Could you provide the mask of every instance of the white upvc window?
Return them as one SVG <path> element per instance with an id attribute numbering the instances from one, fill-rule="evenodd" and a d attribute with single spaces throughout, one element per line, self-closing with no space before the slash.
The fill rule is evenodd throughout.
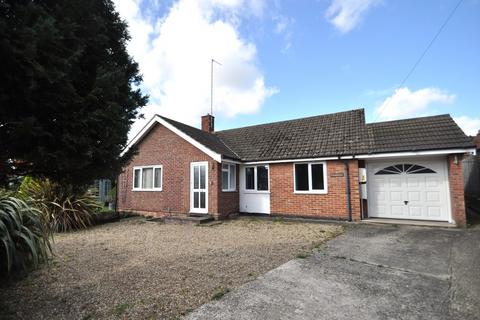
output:
<path id="1" fill-rule="evenodd" d="M 269 192 L 269 165 L 257 165 L 255 166 L 247 166 L 244 168 L 245 176 L 245 190 L 252 192 Z"/>
<path id="2" fill-rule="evenodd" d="M 327 169 L 326 162 L 311 162 L 307 163 L 294 163 L 294 193 L 308 193 L 327 194 Z"/>
<path id="3" fill-rule="evenodd" d="M 236 191 L 236 164 L 228 163 L 222 163 L 222 191 L 230 192 L 231 191 Z"/>
<path id="4" fill-rule="evenodd" d="M 163 165 L 153 165 L 151 166 L 137 166 L 133 168 L 133 191 L 162 191 L 163 183 Z"/>

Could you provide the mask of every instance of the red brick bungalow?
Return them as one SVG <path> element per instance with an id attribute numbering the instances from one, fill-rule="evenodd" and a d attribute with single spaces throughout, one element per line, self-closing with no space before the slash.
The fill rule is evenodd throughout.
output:
<path id="1" fill-rule="evenodd" d="M 239 212 L 343 220 L 354 220 L 379 218 L 442 221 L 462 226 L 466 225 L 461 157 L 476 150 L 471 141 L 448 115 L 366 124 L 363 109 L 349 111 L 215 132 L 213 115 L 202 116 L 202 130 L 156 115 L 130 143 L 128 148 L 136 144 L 139 151 L 118 178 L 117 210 L 158 216 L 171 215 L 208 214 L 218 219 L 226 218 L 230 214 Z"/>

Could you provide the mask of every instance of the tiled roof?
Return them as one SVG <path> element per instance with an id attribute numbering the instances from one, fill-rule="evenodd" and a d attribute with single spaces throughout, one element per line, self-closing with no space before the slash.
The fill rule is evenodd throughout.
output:
<path id="1" fill-rule="evenodd" d="M 353 154 L 366 151 L 366 147 L 364 109 L 349 111 L 279 122 L 221 131 L 215 133 L 221 140 L 239 155 L 242 160 L 248 161 L 277 160 L 307 158 Z"/>
<path id="2" fill-rule="evenodd" d="M 365 124 L 364 109 L 348 111 L 292 120 L 245 127 L 217 132 L 212 134 L 164 117 L 160 117 L 203 145 L 227 158 L 245 161 L 261 161 L 327 157 L 394 152 L 419 151 L 456 148 L 474 148 L 472 140 L 464 134 L 452 118 L 448 115 L 443 115 Z"/>
<path id="3" fill-rule="evenodd" d="M 195 140 L 213 151 L 229 158 L 238 160 L 240 158 L 215 135 L 201 130 L 171 119 L 161 116 L 160 117 L 169 123 Z"/>
<path id="4" fill-rule="evenodd" d="M 367 128 L 369 135 L 369 147 L 368 153 L 400 152 L 405 151 L 421 151 L 439 149 L 462 148 L 468 148 L 473 147 L 473 143 L 463 132 L 449 115 L 442 115 L 425 117 L 375 123 L 367 124 Z"/>

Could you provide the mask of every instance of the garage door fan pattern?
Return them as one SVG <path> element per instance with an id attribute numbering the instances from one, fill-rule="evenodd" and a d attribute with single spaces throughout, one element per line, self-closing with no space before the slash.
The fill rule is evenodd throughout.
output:
<path id="1" fill-rule="evenodd" d="M 395 165 L 389 166 L 382 169 L 375 173 L 375 175 L 384 175 L 399 174 L 403 173 L 408 174 L 417 174 L 436 173 L 435 171 L 429 168 L 422 166 L 414 164 L 397 164 Z"/>

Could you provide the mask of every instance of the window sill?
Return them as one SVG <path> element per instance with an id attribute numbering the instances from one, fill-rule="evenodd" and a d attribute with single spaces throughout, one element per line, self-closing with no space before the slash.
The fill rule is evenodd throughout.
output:
<path id="1" fill-rule="evenodd" d="M 189 213 L 191 214 L 195 214 L 208 215 L 208 211 L 202 210 L 204 211 L 194 210 L 190 210 Z"/>
<path id="2" fill-rule="evenodd" d="M 222 192 L 229 193 L 230 193 L 238 191 L 236 189 L 232 190 L 223 190 L 222 188 Z"/>
<path id="3" fill-rule="evenodd" d="M 244 190 L 243 193 L 248 194 L 270 194 L 270 191 L 264 191 L 248 190 Z"/>
<path id="4" fill-rule="evenodd" d="M 327 194 L 329 193 L 325 190 L 326 191 L 294 191 L 294 194 Z"/>
<path id="5" fill-rule="evenodd" d="M 155 191 L 160 192 L 164 189 L 133 189 L 131 190 L 135 192 L 142 191 L 149 191 L 147 192 Z"/>

